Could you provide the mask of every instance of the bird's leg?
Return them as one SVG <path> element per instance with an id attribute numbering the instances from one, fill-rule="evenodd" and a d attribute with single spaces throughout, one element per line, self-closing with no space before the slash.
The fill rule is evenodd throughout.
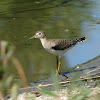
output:
<path id="1" fill-rule="evenodd" d="M 59 57 L 59 60 L 57 65 L 56 74 L 57 76 L 59 73 L 59 72 L 61 64 L 61 57 Z"/>
<path id="2" fill-rule="evenodd" d="M 56 74 L 57 76 L 58 74 L 58 65 L 59 59 L 58 61 L 58 56 L 56 56 L 57 65 Z"/>
<path id="3" fill-rule="evenodd" d="M 57 66 L 57 70 L 58 68 L 58 57 L 56 55 Z"/>
<path id="4" fill-rule="evenodd" d="M 59 75 L 59 71 L 61 66 L 61 57 L 59 57 L 58 69 L 58 73 Z"/>
<path id="5" fill-rule="evenodd" d="M 59 59 L 58 61 L 58 56 L 56 56 L 57 65 L 56 74 L 57 76 L 58 74 L 58 65 Z"/>

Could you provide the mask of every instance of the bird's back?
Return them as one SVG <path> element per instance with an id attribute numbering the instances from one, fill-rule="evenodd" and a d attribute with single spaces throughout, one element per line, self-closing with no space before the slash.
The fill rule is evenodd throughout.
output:
<path id="1" fill-rule="evenodd" d="M 57 50 L 64 50 L 72 47 L 77 44 L 77 43 L 82 42 L 87 38 L 83 37 L 81 38 L 72 40 L 60 39 L 54 39 L 52 40 L 51 38 L 51 40 L 53 43 L 52 42 L 53 46 L 52 44 L 52 49 Z"/>

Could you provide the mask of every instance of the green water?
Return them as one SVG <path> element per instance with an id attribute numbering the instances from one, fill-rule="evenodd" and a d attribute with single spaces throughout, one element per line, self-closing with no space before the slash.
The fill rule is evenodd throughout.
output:
<path id="1" fill-rule="evenodd" d="M 26 39 L 30 38 L 31 36 L 35 34 L 35 32 L 39 30 L 43 30 L 47 33 L 47 37 L 50 38 L 60 38 L 73 39 L 84 36 L 88 36 L 82 30 L 82 24 L 84 21 L 88 21 L 93 20 L 91 14 L 92 14 L 91 10 L 96 4 L 95 5 L 95 0 L 49 0 L 19 0 L 21 1 L 13 0 L 8 0 L 0 2 L 0 40 L 5 40 L 12 44 L 16 45 L 16 49 L 14 53 L 14 56 L 18 58 L 21 64 L 22 65 L 29 83 L 32 82 L 43 79 L 49 76 L 51 72 L 52 69 L 56 69 L 56 59 L 54 55 L 48 53 L 42 46 L 40 42 L 40 40 L 36 39 L 31 40 L 27 42 L 26 43 Z M 61 72 L 66 71 L 69 66 L 68 62 L 66 59 L 66 54 L 63 58 L 62 56 L 62 61 Z M 19 78 L 15 68 L 13 66 L 9 66 L 7 73 L 7 75 L 14 74 L 15 78 Z"/>

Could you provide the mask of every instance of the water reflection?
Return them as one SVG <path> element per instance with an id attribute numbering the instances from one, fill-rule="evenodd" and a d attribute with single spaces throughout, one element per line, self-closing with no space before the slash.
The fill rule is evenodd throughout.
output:
<path id="1" fill-rule="evenodd" d="M 56 69 L 56 60 L 54 55 L 50 54 L 46 51 L 45 51 L 40 42 L 38 39 L 34 39 L 28 42 L 26 42 L 26 38 L 27 39 L 33 35 L 34 35 L 37 30 L 42 30 L 46 31 L 48 39 L 49 38 L 59 38 L 74 39 L 80 37 L 85 36 L 87 37 L 87 41 L 78 45 L 71 50 L 66 53 L 62 59 L 62 63 L 61 72 L 65 71 L 66 68 L 66 71 L 68 67 L 83 63 L 99 55 L 100 55 L 99 50 L 100 50 L 99 43 L 99 33 L 100 25 L 95 23 L 98 21 L 99 17 L 94 17 L 100 15 L 99 12 L 100 7 L 94 2 L 98 2 L 100 1 L 90 0 L 83 0 L 85 1 L 78 0 L 74 1 L 74 0 L 57 1 L 51 0 L 46 0 L 45 2 L 40 0 L 36 1 L 31 0 L 27 1 L 20 0 L 20 2 L 12 0 L 13 1 L 3 2 L 0 5 L 2 9 L 0 12 L 0 16 L 3 18 L 0 18 L 0 40 L 3 39 L 8 41 L 12 44 L 15 44 L 16 48 L 15 55 L 18 58 L 22 65 L 27 77 L 29 82 L 31 82 L 39 80 L 48 77 L 52 69 Z M 10 66 L 10 70 L 9 68 L 7 74 L 13 73 L 17 79 L 19 77 L 18 76 L 13 66 Z"/>

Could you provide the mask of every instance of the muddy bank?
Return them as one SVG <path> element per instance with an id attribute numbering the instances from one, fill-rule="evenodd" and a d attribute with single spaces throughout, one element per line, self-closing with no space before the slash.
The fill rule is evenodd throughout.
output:
<path id="1" fill-rule="evenodd" d="M 58 78 L 60 82 L 69 81 L 73 79 L 73 76 L 75 79 L 75 77 L 80 80 L 80 79 L 89 77 L 92 76 L 90 77 L 95 77 L 100 75 L 100 56 L 97 57 L 87 62 L 80 65 L 75 66 L 74 68 L 67 72 L 61 73 L 60 74 L 58 77 Z M 53 82 L 51 77 L 48 78 L 43 80 L 41 80 L 35 83 L 32 83 L 32 87 L 29 87 L 29 91 L 37 91 L 37 88 L 35 87 L 42 87 L 41 85 L 45 85 L 43 87 L 51 90 L 53 90 L 52 85 L 46 85 L 48 84 L 52 84 Z M 92 85 L 94 86 L 98 85 L 97 84 L 96 80 L 94 83 L 94 80 Z M 23 91 L 24 90 L 19 91 L 22 93 Z"/>

